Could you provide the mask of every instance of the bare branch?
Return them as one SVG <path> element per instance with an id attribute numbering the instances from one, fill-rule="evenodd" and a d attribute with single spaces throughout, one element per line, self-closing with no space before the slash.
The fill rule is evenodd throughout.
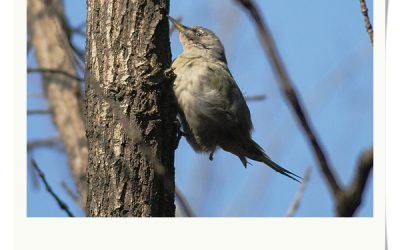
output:
<path id="1" fill-rule="evenodd" d="M 261 101 L 266 99 L 266 95 L 255 95 L 253 96 L 246 96 L 244 97 L 246 101 Z"/>
<path id="2" fill-rule="evenodd" d="M 78 31 L 83 32 L 85 31 L 83 31 L 86 27 L 86 21 L 83 21 L 83 22 L 74 28 L 71 29 L 72 32 Z"/>
<path id="3" fill-rule="evenodd" d="M 274 72 L 278 78 L 279 85 L 287 100 L 290 103 L 293 110 L 296 115 L 298 121 L 302 127 L 304 132 L 307 137 L 309 142 L 312 146 L 315 157 L 318 159 L 320 169 L 328 183 L 331 191 L 335 196 L 341 191 L 335 174 L 327 159 L 320 143 L 313 128 L 312 127 L 304 107 L 297 93 L 280 56 L 270 31 L 267 25 L 262 19 L 258 9 L 257 9 L 252 0 L 235 0 L 239 3 L 248 11 L 256 25 L 260 38 L 260 40 L 267 56 L 271 62 Z"/>
<path id="4" fill-rule="evenodd" d="M 183 194 L 178 187 L 175 187 L 175 191 L 176 197 L 181 205 L 181 206 L 187 217 L 196 217 L 196 216 L 190 206 L 187 200 L 184 196 Z"/>
<path id="5" fill-rule="evenodd" d="M 371 148 L 367 150 L 360 156 L 355 175 L 353 179 L 352 183 L 349 189 L 348 190 L 355 195 L 360 196 L 362 191 L 364 188 L 369 175 L 373 167 L 373 148 Z"/>
<path id="6" fill-rule="evenodd" d="M 364 18 L 365 28 L 369 36 L 371 42 L 373 45 L 373 28 L 368 15 L 368 9 L 365 0 L 360 0 L 360 5 L 362 14 Z"/>
<path id="7" fill-rule="evenodd" d="M 29 98 L 47 98 L 41 93 L 28 93 L 27 96 Z"/>
<path id="8" fill-rule="evenodd" d="M 31 115 L 44 114 L 46 115 L 51 113 L 52 112 L 48 109 L 40 109 L 36 110 L 29 110 L 27 111 L 27 115 Z"/>
<path id="9" fill-rule="evenodd" d="M 80 204 L 80 199 L 79 195 L 75 194 L 75 191 L 74 193 L 70 187 L 69 187 L 65 181 L 61 181 L 61 185 L 65 192 L 79 205 L 80 205 L 79 202 Z"/>
<path id="10" fill-rule="evenodd" d="M 36 148 L 43 147 L 52 147 L 56 146 L 61 143 L 61 138 L 59 137 L 52 137 L 54 138 L 50 138 L 42 140 L 36 140 L 27 143 L 27 151 L 32 150 Z"/>
<path id="11" fill-rule="evenodd" d="M 32 48 L 32 42 L 30 38 L 28 38 L 27 43 L 27 53 L 28 55 L 31 50 Z"/>
<path id="12" fill-rule="evenodd" d="M 70 28 L 70 32 L 73 34 L 76 34 L 80 36 L 85 38 L 86 37 L 86 33 L 85 33 L 84 29 L 86 26 L 86 22 L 83 22 L 82 24 L 75 28 Z"/>
<path id="13" fill-rule="evenodd" d="M 32 68 L 28 67 L 27 70 L 28 73 L 47 73 L 56 74 L 60 74 L 64 76 L 68 77 L 74 80 L 81 81 L 81 82 L 84 81 L 83 79 L 73 74 L 71 74 L 65 71 L 59 69 L 41 68 Z"/>
<path id="14" fill-rule="evenodd" d="M 71 49 L 72 48 L 74 55 L 74 59 L 76 64 L 79 68 L 81 70 L 84 72 L 85 71 L 84 66 L 85 56 L 85 52 L 80 49 L 71 41 L 69 41 L 70 45 Z"/>
<path id="15" fill-rule="evenodd" d="M 177 186 L 175 186 L 175 193 L 176 197 L 181 205 L 181 206 L 187 217 L 194 217 L 196 216 L 190 206 L 183 194 Z M 172 34 L 175 30 L 176 29 L 174 25 L 173 24 L 170 28 L 169 33 L 170 37 Z M 176 20 L 180 22 L 182 21 L 182 17 L 178 17 Z M 182 134 L 178 134 L 181 136 L 182 136 Z M 180 132 L 179 130 L 178 132 Z M 179 140 L 178 141 L 179 143 Z"/>
<path id="16" fill-rule="evenodd" d="M 308 183 L 311 172 L 311 168 L 307 168 L 303 178 L 302 183 L 297 193 L 288 209 L 287 213 L 287 217 L 292 217 L 296 211 L 297 211 L 300 204 L 301 200 L 303 196 L 304 191 L 307 184 Z"/>
<path id="17" fill-rule="evenodd" d="M 325 178 L 336 203 L 336 212 L 338 216 L 352 216 L 361 203 L 362 194 L 364 192 L 367 179 L 372 168 L 372 148 L 362 155 L 353 181 L 351 185 L 348 189 L 342 188 L 331 165 L 329 164 L 325 153 L 308 118 L 306 110 L 302 104 L 280 56 L 272 36 L 266 24 L 262 19 L 258 10 L 252 0 L 236 0 L 248 11 L 257 27 L 261 42 L 268 58 L 271 63 L 278 80 L 279 85 L 287 100 L 290 104 L 307 138 L 313 149 L 314 154 L 319 163 L 319 168 Z M 363 14 L 366 13 L 366 6 L 362 6 Z M 372 42 L 372 26 L 370 36 Z"/>
<path id="18" fill-rule="evenodd" d="M 32 157 L 31 162 L 33 167 L 35 168 L 39 175 L 42 181 L 46 188 L 46 189 L 50 194 L 56 201 L 60 208 L 66 212 L 69 217 L 75 217 L 69 209 L 68 205 L 60 199 L 58 195 L 56 194 L 55 193 L 47 181 L 45 176 L 43 172 L 39 167 L 35 160 Z"/>
<path id="19" fill-rule="evenodd" d="M 68 23 L 63 13 L 63 1 L 59 0 L 48 1 L 44 0 L 27 0 L 27 12 L 29 37 L 32 41 L 32 46 L 35 51 L 35 56 L 38 68 L 28 68 L 28 72 L 37 72 L 43 74 L 43 92 L 48 100 L 49 109 L 52 111 L 52 119 L 58 130 L 66 153 L 68 157 L 69 167 L 76 183 L 81 199 L 81 207 L 85 207 L 87 191 L 86 176 L 88 148 L 86 142 L 84 115 L 83 113 L 84 107 L 81 92 L 82 88 L 81 79 L 77 73 L 75 60 L 73 51 L 69 44 L 69 38 L 66 30 Z"/>
<path id="20" fill-rule="evenodd" d="M 362 199 L 363 192 L 364 192 L 369 175 L 373 167 L 373 149 L 372 147 L 361 154 L 358 163 L 351 185 L 343 190 L 337 198 L 337 216 L 348 217 L 353 216 L 353 215 L 361 203 Z"/>

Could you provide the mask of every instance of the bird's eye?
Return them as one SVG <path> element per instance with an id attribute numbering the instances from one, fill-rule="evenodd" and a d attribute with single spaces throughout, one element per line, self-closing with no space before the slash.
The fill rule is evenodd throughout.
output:
<path id="1" fill-rule="evenodd" d="M 201 35 L 202 37 L 202 32 L 198 31 L 195 32 L 196 36 L 200 37 Z"/>

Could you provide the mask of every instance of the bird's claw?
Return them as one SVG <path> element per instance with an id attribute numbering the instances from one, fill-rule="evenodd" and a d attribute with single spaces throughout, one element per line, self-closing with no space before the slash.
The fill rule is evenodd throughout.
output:
<path id="1" fill-rule="evenodd" d="M 164 72 L 164 76 L 168 79 L 172 80 L 175 79 L 176 76 L 175 73 L 174 73 L 172 68 L 167 68 Z"/>
<path id="2" fill-rule="evenodd" d="M 212 161 L 213 161 L 214 157 L 214 151 L 212 151 L 209 155 L 209 160 Z"/>
<path id="3" fill-rule="evenodd" d="M 178 146 L 181 138 L 183 137 L 181 136 L 186 136 L 186 133 L 183 132 L 180 128 L 181 128 L 181 124 L 180 124 L 179 120 L 175 120 L 174 123 L 175 124 L 177 133 L 175 145 L 175 149 L 177 149 Z"/>

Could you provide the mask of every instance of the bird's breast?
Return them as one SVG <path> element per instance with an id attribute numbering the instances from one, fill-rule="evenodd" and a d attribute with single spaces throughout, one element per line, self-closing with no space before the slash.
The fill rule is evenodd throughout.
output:
<path id="1" fill-rule="evenodd" d="M 189 59 L 182 57 L 178 57 L 174 62 L 172 66 L 176 77 L 173 88 L 179 104 L 183 110 L 184 109 L 190 108 L 195 104 L 197 100 L 196 96 L 201 95 L 203 91 L 203 87 L 201 83 L 201 75 L 203 70 L 201 64 L 194 59 Z"/>

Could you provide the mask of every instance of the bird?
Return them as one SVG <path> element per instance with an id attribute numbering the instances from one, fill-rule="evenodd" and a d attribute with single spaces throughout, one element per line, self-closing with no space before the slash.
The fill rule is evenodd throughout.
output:
<path id="1" fill-rule="evenodd" d="M 187 27 L 172 17 L 167 16 L 179 33 L 179 39 L 183 49 L 182 53 L 173 61 L 170 69 L 174 75 L 173 89 L 178 107 L 178 115 L 180 123 L 187 141 L 196 152 L 209 153 L 211 161 L 215 151 L 220 148 L 237 156 L 245 167 L 248 163 L 247 158 L 263 163 L 279 173 L 300 183 L 302 178 L 277 164 L 265 152 L 262 147 L 253 140 L 251 135 L 253 128 L 250 112 L 242 93 L 229 70 L 223 44 L 214 32 L 206 28 L 198 26 Z"/>

